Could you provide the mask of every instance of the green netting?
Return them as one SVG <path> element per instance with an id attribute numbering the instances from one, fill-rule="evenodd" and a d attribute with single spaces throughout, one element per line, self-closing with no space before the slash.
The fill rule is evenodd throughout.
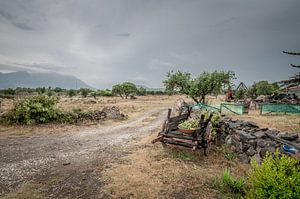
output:
<path id="1" fill-rule="evenodd" d="M 228 114 L 232 113 L 236 114 L 241 115 L 245 113 L 245 109 L 243 104 L 236 104 L 222 103 L 220 106 L 221 113 Z"/>
<path id="2" fill-rule="evenodd" d="M 261 104 L 261 114 L 272 113 L 283 113 L 298 114 L 296 115 L 300 114 L 300 104 Z"/>
<path id="3" fill-rule="evenodd" d="M 219 112 L 220 110 L 219 108 L 212 106 L 202 103 L 199 103 L 193 106 L 192 107 L 193 110 L 200 109 L 204 109 L 211 112 Z"/>

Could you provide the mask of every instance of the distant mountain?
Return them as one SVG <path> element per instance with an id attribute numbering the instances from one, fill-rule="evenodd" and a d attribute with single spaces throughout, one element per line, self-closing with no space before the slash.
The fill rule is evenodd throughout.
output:
<path id="1" fill-rule="evenodd" d="M 141 87 L 145 89 L 147 90 L 145 91 L 165 91 L 165 89 L 163 88 L 150 88 L 144 85 L 136 85 L 137 87 Z"/>
<path id="2" fill-rule="evenodd" d="M 0 89 L 10 88 L 23 87 L 29 88 L 44 87 L 48 87 L 50 86 L 54 88 L 59 87 L 68 89 L 73 88 L 92 88 L 92 87 L 88 85 L 81 80 L 73 76 L 69 75 L 63 75 L 55 73 L 29 73 L 25 71 L 19 71 L 21 72 L 3 73 L 0 72 Z"/>

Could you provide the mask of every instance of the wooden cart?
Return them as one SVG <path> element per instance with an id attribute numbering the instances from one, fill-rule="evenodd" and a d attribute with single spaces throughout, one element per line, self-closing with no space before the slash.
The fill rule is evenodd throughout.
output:
<path id="1" fill-rule="evenodd" d="M 182 146 L 186 147 L 191 148 L 194 150 L 202 148 L 204 149 L 204 154 L 207 155 L 209 146 L 210 146 L 211 136 L 211 131 L 208 127 L 210 121 L 212 116 L 212 114 L 210 115 L 208 119 L 204 120 L 204 115 L 202 115 L 200 119 L 199 126 L 200 128 L 195 131 L 194 133 L 190 134 L 185 134 L 181 132 L 178 130 L 178 126 L 182 121 L 186 120 L 190 117 L 191 111 L 189 107 L 186 112 L 178 116 L 174 117 L 170 117 L 171 113 L 171 109 L 168 110 L 167 120 L 163 124 L 161 132 L 158 133 L 158 137 L 151 142 L 155 143 L 159 141 L 163 144 L 170 144 Z"/>

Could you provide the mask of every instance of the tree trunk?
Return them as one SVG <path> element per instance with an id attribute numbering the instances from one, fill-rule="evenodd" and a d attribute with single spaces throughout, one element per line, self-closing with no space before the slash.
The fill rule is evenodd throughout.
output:
<path id="1" fill-rule="evenodd" d="M 201 98 L 201 102 L 204 103 L 205 103 L 205 95 L 202 95 Z"/>
<path id="2" fill-rule="evenodd" d="M 191 96 L 192 99 L 197 103 L 199 103 L 199 100 L 198 99 Z"/>

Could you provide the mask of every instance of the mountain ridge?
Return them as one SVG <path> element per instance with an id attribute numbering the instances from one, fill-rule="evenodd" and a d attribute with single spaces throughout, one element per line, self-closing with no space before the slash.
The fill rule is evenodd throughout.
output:
<path id="1" fill-rule="evenodd" d="M 56 73 L 30 73 L 26 71 L 16 71 L 18 72 L 14 72 L 6 73 L 0 72 L 0 89 L 12 88 L 23 87 L 29 88 L 44 87 L 59 87 L 67 89 L 86 88 L 93 88 L 78 78 L 74 76 L 70 75 L 64 75 Z"/>

